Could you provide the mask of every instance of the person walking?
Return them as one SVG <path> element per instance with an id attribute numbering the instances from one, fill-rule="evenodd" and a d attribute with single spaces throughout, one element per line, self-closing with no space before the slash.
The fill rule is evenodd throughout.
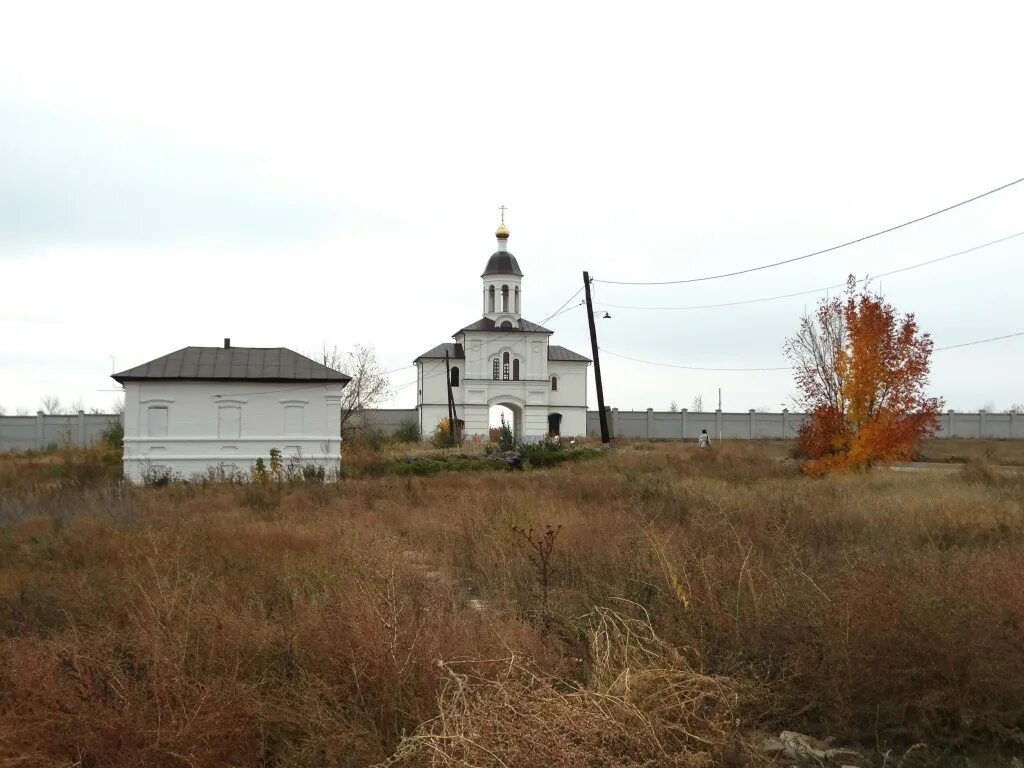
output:
<path id="1" fill-rule="evenodd" d="M 697 441 L 698 447 L 700 449 L 710 449 L 711 445 L 711 439 L 706 429 L 702 429 Z"/>

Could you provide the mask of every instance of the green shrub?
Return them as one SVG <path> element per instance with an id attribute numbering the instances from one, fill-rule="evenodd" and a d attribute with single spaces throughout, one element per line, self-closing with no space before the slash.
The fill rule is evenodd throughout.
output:
<path id="1" fill-rule="evenodd" d="M 398 429 L 393 433 L 392 438 L 394 442 L 405 443 L 413 443 L 421 441 L 421 435 L 418 423 L 414 420 L 410 419 L 402 422 Z"/>
<path id="2" fill-rule="evenodd" d="M 119 418 L 110 419 L 109 425 L 101 432 L 100 438 L 102 442 L 115 448 L 121 448 L 123 443 L 124 435 L 124 429 L 123 424 Z"/>
<path id="3" fill-rule="evenodd" d="M 143 485 L 155 487 L 164 487 L 180 479 L 170 468 L 160 465 L 150 465 L 145 468 L 142 474 Z"/>
<path id="4" fill-rule="evenodd" d="M 432 457 L 412 457 L 391 462 L 386 469 L 391 473 L 398 475 L 413 475 L 424 476 L 436 474 L 443 471 L 488 471 L 502 468 L 503 465 L 491 461 L 486 458 L 461 455 L 450 456 L 444 455 L 440 455 Z"/>
<path id="5" fill-rule="evenodd" d="M 442 448 L 453 447 L 456 442 L 455 437 L 452 433 L 449 419 L 446 417 L 440 420 L 437 425 L 431 438 L 431 442 L 435 447 Z"/>
<path id="6" fill-rule="evenodd" d="M 566 448 L 557 443 L 548 442 L 523 445 L 518 449 L 531 468 L 541 468 L 552 467 L 567 461 L 576 461 L 595 457 L 600 455 L 600 451 L 585 446 Z"/>
<path id="7" fill-rule="evenodd" d="M 497 442 L 501 451 L 507 452 L 515 449 L 515 440 L 513 432 L 502 414 L 501 419 Z"/>

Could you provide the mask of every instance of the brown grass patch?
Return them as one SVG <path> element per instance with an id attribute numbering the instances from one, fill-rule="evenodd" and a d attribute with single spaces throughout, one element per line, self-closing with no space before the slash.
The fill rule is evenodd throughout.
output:
<path id="1" fill-rule="evenodd" d="M 0 766 L 362 766 L 392 759 L 404 765 L 508 764 L 587 765 L 586 754 L 612 765 L 745 765 L 760 761 L 751 734 L 785 728 L 862 745 L 902 750 L 919 741 L 953 753 L 967 748 L 1020 749 L 1024 719 L 1024 482 L 1008 475 L 883 473 L 810 480 L 772 449 L 726 444 L 700 455 L 690 446 L 663 443 L 625 447 L 602 459 L 538 471 L 349 478 L 335 486 L 282 488 L 274 505 L 256 503 L 238 486 L 127 488 L 114 485 L 52 487 L 15 478 L 0 495 Z M 529 547 L 512 527 L 541 529 L 560 525 L 546 607 Z"/>

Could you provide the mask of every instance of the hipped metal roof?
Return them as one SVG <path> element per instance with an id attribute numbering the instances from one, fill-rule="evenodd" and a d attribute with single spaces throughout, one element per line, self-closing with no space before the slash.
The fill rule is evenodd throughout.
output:
<path id="1" fill-rule="evenodd" d="M 236 380 L 274 382 L 333 382 L 346 383 L 351 380 L 349 376 L 286 348 L 212 347 L 193 347 L 189 346 L 143 364 L 112 375 L 113 379 L 120 383 L 136 380 Z"/>
<path id="2" fill-rule="evenodd" d="M 465 359 L 464 350 L 462 344 L 448 343 L 443 343 L 420 355 L 417 359 L 444 359 L 446 351 L 451 359 Z M 556 345 L 548 345 L 548 361 L 590 362 L 590 359 L 564 347 Z"/>
<path id="3" fill-rule="evenodd" d="M 484 272 L 481 277 L 496 275 L 509 275 L 521 277 L 524 276 L 515 257 L 510 253 L 506 251 L 496 251 L 489 259 Z"/>
<path id="4" fill-rule="evenodd" d="M 493 319 L 484 317 L 461 329 L 456 333 L 461 333 L 465 331 L 498 331 L 502 333 L 512 333 L 529 332 L 553 334 L 553 331 L 520 317 L 518 327 L 510 328 L 503 328 L 498 326 Z"/>

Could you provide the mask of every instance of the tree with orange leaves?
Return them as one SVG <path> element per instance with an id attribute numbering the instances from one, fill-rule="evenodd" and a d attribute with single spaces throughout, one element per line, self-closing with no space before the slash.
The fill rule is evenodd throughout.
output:
<path id="1" fill-rule="evenodd" d="M 835 297 L 821 301 L 815 315 L 802 317 L 797 334 L 786 342 L 785 353 L 794 365 L 800 405 L 810 415 L 799 431 L 800 450 L 809 459 L 803 467 L 808 474 L 818 475 L 835 470 L 864 469 L 876 464 L 908 459 L 915 441 L 935 434 L 943 401 L 925 395 L 933 344 L 928 333 L 921 333 L 912 313 L 899 318 L 894 308 L 865 287 L 858 292 L 855 277 L 849 276 L 845 299 Z"/>

